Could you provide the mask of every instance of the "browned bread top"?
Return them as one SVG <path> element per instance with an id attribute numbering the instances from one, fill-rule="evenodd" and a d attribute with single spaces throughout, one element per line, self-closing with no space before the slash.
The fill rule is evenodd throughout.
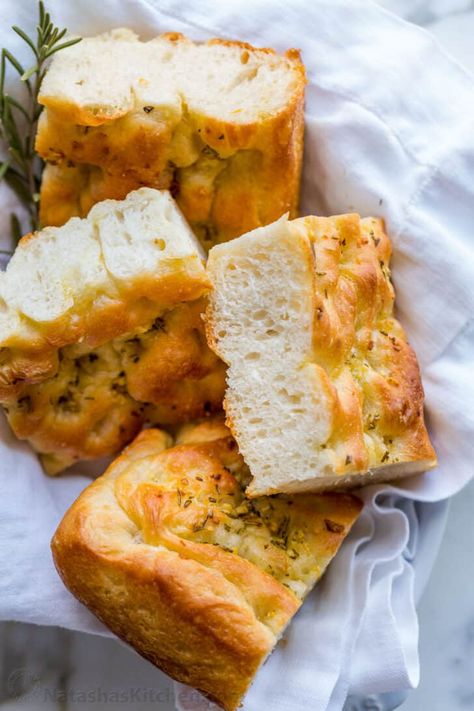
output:
<path id="1" fill-rule="evenodd" d="M 203 299 L 209 288 L 200 247 L 168 193 L 143 188 L 130 194 L 124 202 L 106 201 L 95 207 L 86 220 L 73 219 L 61 228 L 47 228 L 37 234 L 22 239 L 5 272 L 0 274 L 0 293 L 3 297 L 0 348 L 0 401 L 4 404 L 11 425 L 18 437 L 28 439 L 44 457 L 45 466 L 52 474 L 78 459 L 88 459 L 117 453 L 138 431 L 146 420 L 161 424 L 182 421 L 221 409 L 225 367 L 207 347 L 202 325 Z"/>
<path id="2" fill-rule="evenodd" d="M 394 298 L 389 269 L 391 246 L 381 220 L 351 214 L 328 218 L 308 217 L 289 222 L 286 218 L 211 250 L 207 270 L 213 284 L 208 315 L 208 337 L 213 349 L 229 365 L 225 407 L 229 424 L 254 478 L 247 492 L 252 495 L 349 487 L 404 476 L 429 469 L 437 462 L 425 425 L 423 413 L 423 390 L 416 356 L 393 312 Z"/>
<path id="3" fill-rule="evenodd" d="M 174 447 L 170 437 L 159 430 L 144 430 L 103 475 L 84 491 L 65 516 L 52 542 L 55 563 L 67 587 L 120 637 L 173 677 L 196 687 L 230 711 L 236 708 L 258 669 L 309 590 L 324 571 L 360 511 L 361 503 L 349 495 L 281 497 L 246 500 L 243 491 L 249 474 L 228 431 L 220 421 L 209 420 L 199 425 L 185 427 L 178 435 Z"/>
<path id="4" fill-rule="evenodd" d="M 121 199 L 130 191 L 143 185 L 170 189 L 196 234 L 205 246 L 234 237 L 259 225 L 268 223 L 287 211 L 296 216 L 302 153 L 305 72 L 297 51 L 291 49 L 283 57 L 268 49 L 258 49 L 242 43 L 218 40 L 196 43 L 178 34 L 165 34 L 143 43 L 129 30 L 121 30 L 90 38 L 56 55 L 44 80 L 39 99 L 46 108 L 41 117 L 36 144 L 39 154 L 50 163 L 44 175 L 41 199 L 42 224 L 59 224 L 72 215 L 85 215 L 93 204 L 105 198 Z"/>

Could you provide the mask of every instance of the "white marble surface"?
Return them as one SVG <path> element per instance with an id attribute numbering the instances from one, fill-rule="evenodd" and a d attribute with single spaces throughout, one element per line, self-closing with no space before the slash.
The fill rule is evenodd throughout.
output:
<path id="1" fill-rule="evenodd" d="M 91 711 L 126 709 L 130 711 L 170 711 L 174 708 L 171 685 L 166 677 L 128 649 L 114 641 L 56 629 L 7 623 L 0 625 L 0 706 L 3 711 L 79 711 L 86 708 Z M 467 711 L 474 708 L 474 524 L 474 481 L 454 498 L 451 504 L 446 533 L 435 568 L 419 606 L 420 626 L 420 648 L 422 675 L 420 686 L 403 702 L 404 695 L 382 699 L 371 697 L 349 700 L 344 711 L 381 711 L 399 706 L 404 711 Z M 380 0 L 380 4 L 428 27 L 448 50 L 474 72 L 474 0 Z"/>
<path id="2" fill-rule="evenodd" d="M 467 711 L 474 708 L 474 523 L 474 481 L 456 496 L 451 503 L 446 532 L 435 567 L 419 607 L 420 633 L 421 682 L 417 690 L 413 691 L 401 708 L 405 711 Z"/>

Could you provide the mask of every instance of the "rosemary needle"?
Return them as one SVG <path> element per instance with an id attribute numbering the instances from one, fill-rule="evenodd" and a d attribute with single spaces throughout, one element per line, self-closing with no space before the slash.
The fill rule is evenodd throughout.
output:
<path id="1" fill-rule="evenodd" d="M 0 163 L 0 182 L 5 181 L 15 193 L 28 212 L 30 225 L 28 229 L 33 230 L 39 228 L 39 193 L 43 163 L 34 150 L 34 144 L 38 121 L 42 108 L 38 103 L 38 97 L 42 81 L 45 75 L 49 58 L 55 53 L 80 41 L 81 37 L 63 40 L 67 32 L 66 28 L 60 29 L 53 24 L 49 13 L 45 10 L 44 3 L 40 0 L 38 23 L 36 27 L 36 34 L 33 38 L 16 25 L 12 27 L 13 31 L 27 44 L 33 56 L 33 64 L 27 69 L 5 48 L 1 50 L 0 71 L 0 136 L 4 141 L 6 149 L 6 159 Z M 21 82 L 26 88 L 26 95 L 23 102 L 9 95 L 5 88 L 6 73 L 9 68 L 18 74 Z M 12 238 L 16 244 L 23 231 L 17 216 L 12 213 L 10 222 Z"/>

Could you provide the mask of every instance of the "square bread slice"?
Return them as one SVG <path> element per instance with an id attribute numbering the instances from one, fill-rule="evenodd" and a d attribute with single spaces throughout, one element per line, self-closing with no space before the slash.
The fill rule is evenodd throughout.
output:
<path id="1" fill-rule="evenodd" d="M 5 272 L 0 273 L 0 401 L 4 406 L 12 429 L 19 438 L 28 440 L 43 457 L 43 463 L 51 474 L 78 460 L 116 454 L 149 421 L 161 424 L 180 422 L 221 409 L 224 386 L 224 365 L 207 347 L 201 318 L 210 284 L 205 272 L 202 250 L 169 193 L 142 187 L 121 202 L 107 201 L 96 205 L 86 219 L 73 218 L 61 228 L 51 227 L 22 238 Z"/>
<path id="2" fill-rule="evenodd" d="M 397 478 L 428 470 L 436 464 L 436 457 L 425 427 L 423 413 L 423 391 L 416 357 L 393 313 L 394 296 L 389 269 L 391 245 L 380 220 L 351 214 L 327 218 L 308 217 L 289 222 L 286 217 L 210 251 L 207 269 L 214 286 L 207 314 L 209 344 L 228 365 L 225 407 L 228 424 L 254 477 L 246 493 L 250 496 L 280 492 L 320 491 L 358 486 Z"/>
<path id="3" fill-rule="evenodd" d="M 55 55 L 41 86 L 39 102 L 45 106 L 39 124 L 35 150 L 47 161 L 41 192 L 41 224 L 59 225 L 74 215 L 85 216 L 92 205 L 107 198 L 123 199 L 131 190 L 144 186 L 170 190 L 197 236 L 206 247 L 234 237 L 263 224 L 267 224 L 287 211 L 296 217 L 303 146 L 303 112 L 305 73 L 297 50 L 290 50 L 282 56 L 269 49 L 257 49 L 247 44 L 216 39 L 198 43 L 178 34 L 164 34 L 144 43 L 131 30 L 119 29 L 102 35 L 83 39 L 80 43 Z"/>
<path id="4" fill-rule="evenodd" d="M 53 539 L 52 548 L 56 567 L 67 588 L 120 638 L 134 647 L 136 651 L 174 678 L 195 687 L 228 711 L 236 710 L 255 675 L 306 596 L 333 558 L 363 506 L 359 500 L 348 494 L 285 496 L 247 500 L 243 492 L 250 475 L 228 430 L 222 422 L 212 418 L 200 424 L 186 426 L 178 434 L 174 447 L 170 436 L 157 429 L 145 429 L 101 477 L 88 487 L 66 513 Z"/>

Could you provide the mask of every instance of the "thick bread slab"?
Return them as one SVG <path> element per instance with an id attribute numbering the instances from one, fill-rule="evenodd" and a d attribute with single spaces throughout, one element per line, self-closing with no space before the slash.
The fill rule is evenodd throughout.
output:
<path id="1" fill-rule="evenodd" d="M 0 368 L 0 401 L 5 407 L 11 425 L 18 437 L 27 439 L 44 455 L 47 468 L 53 473 L 79 458 L 89 459 L 115 453 L 135 435 L 146 420 L 158 423 L 179 422 L 220 408 L 223 388 L 224 366 L 207 347 L 202 326 L 203 299 L 209 287 L 199 244 L 168 193 L 142 187 L 121 202 L 107 201 L 96 205 L 85 220 L 74 218 L 61 228 L 51 227 L 22 239 L 5 272 L 0 274 L 1 313 Z"/>
<path id="2" fill-rule="evenodd" d="M 144 188 L 131 194 L 124 202 L 107 201 L 97 206 L 85 220 L 74 218 L 60 229 L 51 227 L 22 238 L 5 272 L 0 273 L 0 292 L 3 297 L 1 347 L 22 348 L 26 351 L 30 340 L 35 347 L 38 340 L 56 347 L 79 342 L 95 346 L 148 321 L 151 304 L 168 308 L 181 301 L 199 298 L 210 286 L 203 265 L 203 256 L 196 240 L 173 201 L 169 193 Z M 24 328 L 16 327 L 19 322 Z"/>
<path id="3" fill-rule="evenodd" d="M 437 462 L 423 420 L 423 391 L 416 357 L 393 313 L 394 296 L 389 270 L 391 247 L 380 220 L 350 215 L 327 218 L 309 217 L 290 222 L 286 217 L 227 244 L 214 247 L 209 254 L 208 273 L 214 286 L 207 314 L 209 344 L 228 365 L 225 408 L 229 425 L 254 478 L 248 489 L 248 495 L 346 488 L 400 477 L 432 468 Z"/>
<path id="4" fill-rule="evenodd" d="M 179 34 L 166 34 L 144 43 L 132 32 L 124 29 L 86 39 L 56 55 L 42 84 L 39 100 L 46 108 L 41 117 L 36 143 L 37 152 L 50 164 L 45 170 L 41 194 L 41 223 L 59 225 L 73 215 L 85 216 L 92 205 L 106 198 L 122 199 L 128 192 L 143 185 L 172 191 L 189 223 L 206 247 L 274 220 L 286 211 L 296 216 L 303 145 L 303 110 L 305 75 L 297 50 L 289 50 L 283 57 L 268 49 L 258 49 L 243 43 L 218 40 L 196 43 Z"/>
<path id="5" fill-rule="evenodd" d="M 86 489 L 66 514 L 51 542 L 56 566 L 67 588 L 113 631 L 137 651 L 174 678 L 198 688 L 227 711 L 236 709 L 258 670 L 314 583 L 319 579 L 361 510 L 361 501 L 349 495 L 279 497 L 247 501 L 243 490 L 249 474 L 227 429 L 219 421 L 209 420 L 196 426 L 188 425 L 178 435 L 175 447 L 169 436 L 158 430 L 144 430 L 99 479 Z"/>

